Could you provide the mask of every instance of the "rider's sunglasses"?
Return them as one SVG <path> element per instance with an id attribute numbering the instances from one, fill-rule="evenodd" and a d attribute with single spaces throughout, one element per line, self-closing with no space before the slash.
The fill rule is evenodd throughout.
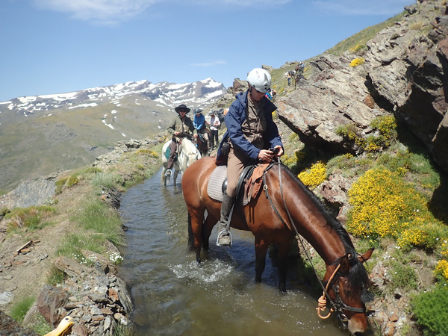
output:
<path id="1" fill-rule="evenodd" d="M 183 109 L 180 109 L 179 112 L 185 112 L 186 114 L 187 110 Z"/>

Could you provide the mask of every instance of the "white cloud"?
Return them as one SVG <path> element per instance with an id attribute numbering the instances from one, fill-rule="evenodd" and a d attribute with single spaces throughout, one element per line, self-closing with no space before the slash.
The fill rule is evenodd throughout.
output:
<path id="1" fill-rule="evenodd" d="M 101 23 L 114 23 L 126 20 L 141 13 L 154 4 L 163 1 L 161 0 L 33 0 L 38 6 L 52 10 L 71 14 L 73 18 L 90 21 L 95 21 Z"/>
<path id="2" fill-rule="evenodd" d="M 219 61 L 204 63 L 198 63 L 190 64 L 191 66 L 200 67 L 208 67 L 218 65 L 224 64 L 228 63 L 226 61 L 218 60 Z"/>
<path id="3" fill-rule="evenodd" d="M 125 21 L 140 14 L 155 4 L 166 2 L 175 2 L 180 0 L 33 0 L 38 6 L 44 8 L 52 10 L 71 14 L 73 18 L 83 20 L 96 22 L 106 24 L 111 24 Z M 253 6 L 266 5 L 273 6 L 282 5 L 290 2 L 293 0 L 183 0 L 183 4 L 200 5 L 214 5 Z"/>
<path id="4" fill-rule="evenodd" d="M 374 0 L 376 1 L 368 0 L 336 0 L 332 1 L 312 1 L 312 4 L 320 10 L 335 12 L 340 14 L 349 15 L 394 15 L 400 13 L 404 8 L 406 6 L 414 4 L 416 0 Z"/>

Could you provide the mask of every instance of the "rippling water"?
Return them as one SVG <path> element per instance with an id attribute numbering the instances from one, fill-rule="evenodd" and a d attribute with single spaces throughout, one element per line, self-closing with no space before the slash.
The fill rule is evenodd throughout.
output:
<path id="1" fill-rule="evenodd" d="M 187 253 L 187 213 L 180 186 L 176 187 L 168 184 L 166 188 L 160 184 L 160 171 L 155 176 L 141 184 L 132 188 L 123 195 L 120 210 L 124 223 L 129 229 L 126 233 L 127 248 L 124 253 L 124 261 L 119 273 L 130 286 L 132 299 L 135 305 L 135 311 L 132 318 L 135 323 L 137 335 L 178 335 L 191 336 L 214 335 L 275 336 L 300 335 L 333 336 L 348 335 L 347 331 L 343 331 L 335 317 L 321 321 L 316 314 L 317 299 L 307 293 L 306 288 L 295 280 L 295 268 L 289 271 L 287 287 L 289 292 L 283 295 L 277 290 L 278 279 L 277 270 L 272 264 L 271 259 L 267 258 L 266 267 L 261 284 L 255 284 L 255 257 L 252 233 L 234 230 L 232 248 L 215 247 L 212 242 L 208 259 L 198 266 L 193 253 Z M 216 239 L 216 229 L 210 239 Z"/>

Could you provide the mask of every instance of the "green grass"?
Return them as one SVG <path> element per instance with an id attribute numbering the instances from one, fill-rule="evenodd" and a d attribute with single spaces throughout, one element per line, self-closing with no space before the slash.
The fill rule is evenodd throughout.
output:
<path id="1" fill-rule="evenodd" d="M 89 196 L 82 203 L 79 210 L 72 216 L 72 220 L 76 223 L 77 229 L 72 233 L 67 235 L 61 245 L 58 249 L 57 254 L 67 256 L 75 259 L 84 264 L 91 265 L 91 261 L 87 260 L 83 254 L 83 249 L 101 254 L 106 253 L 106 242 L 108 241 L 117 246 L 123 245 L 124 241 L 123 232 L 121 228 L 122 224 L 120 217 L 117 211 L 111 208 L 104 202 L 94 196 Z"/>
<path id="2" fill-rule="evenodd" d="M 87 259 L 83 254 L 83 250 L 87 251 L 91 251 L 96 253 L 103 254 L 106 252 L 105 245 L 104 247 L 105 240 L 103 236 L 95 234 L 91 232 L 86 232 L 84 233 L 76 233 L 68 234 L 64 239 L 64 240 L 57 250 L 57 255 L 62 255 L 71 258 L 76 259 L 80 263 L 88 266 L 92 266 L 93 264 L 92 260 Z"/>
<path id="3" fill-rule="evenodd" d="M 32 327 L 33 330 L 39 335 L 45 335 L 55 329 L 48 323 L 47 323 L 45 319 L 42 315 L 38 314 L 36 317 L 37 320 L 35 322 Z"/>
<path id="4" fill-rule="evenodd" d="M 98 199 L 90 199 L 85 201 L 79 214 L 75 216 L 75 220 L 79 223 L 84 230 L 86 230 L 101 234 L 109 241 L 116 245 L 123 245 L 123 240 L 121 226 L 121 220 L 119 214 L 115 209 L 111 209 L 107 204 Z"/>
<path id="5" fill-rule="evenodd" d="M 391 278 L 391 284 L 393 288 L 397 288 L 408 291 L 411 290 L 416 290 L 418 287 L 418 283 L 417 276 L 414 269 L 408 264 L 404 264 L 401 260 L 392 260 L 389 265 L 390 267 L 389 271 Z"/>
<path id="6" fill-rule="evenodd" d="M 51 285 L 55 286 L 58 284 L 63 283 L 63 282 L 65 278 L 65 273 L 54 266 L 52 266 L 50 270 L 50 273 L 47 279 L 47 283 Z"/>
<path id="7" fill-rule="evenodd" d="M 133 328 L 130 326 L 124 326 L 118 323 L 114 329 L 114 331 L 113 335 L 116 336 L 133 336 L 134 334 Z"/>
<path id="8" fill-rule="evenodd" d="M 46 220 L 56 212 L 55 208 L 48 206 L 32 206 L 27 208 L 14 208 L 9 212 L 5 214 L 5 219 L 9 219 L 8 228 L 9 230 L 13 230 L 17 229 L 24 228 L 31 230 L 36 230 L 41 229 L 46 226 L 52 224 Z"/>
<path id="9" fill-rule="evenodd" d="M 406 13 L 405 11 L 383 22 L 373 26 L 368 27 L 361 31 L 342 41 L 338 43 L 333 47 L 324 52 L 338 56 L 341 56 L 344 52 L 349 50 L 353 52 L 363 49 L 368 41 L 372 39 L 377 33 L 383 29 L 391 26 L 395 24 L 395 22 L 400 21 Z"/>
<path id="10" fill-rule="evenodd" d="M 100 189 L 103 187 L 113 189 L 123 185 L 124 181 L 122 176 L 116 172 L 103 172 L 97 174 L 91 179 L 91 183 L 96 189 Z"/>
<path id="11" fill-rule="evenodd" d="M 10 316 L 15 320 L 19 322 L 22 322 L 26 314 L 35 301 L 35 297 L 28 296 L 23 298 L 15 303 L 11 309 Z"/>

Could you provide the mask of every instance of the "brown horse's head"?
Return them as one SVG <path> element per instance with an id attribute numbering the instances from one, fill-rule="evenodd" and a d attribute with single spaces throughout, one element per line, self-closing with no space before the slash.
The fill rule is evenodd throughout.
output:
<path id="1" fill-rule="evenodd" d="M 364 255 L 357 257 L 353 254 L 348 254 L 335 261 L 337 267 L 331 267 L 327 268 L 327 273 L 324 278 L 329 281 L 327 286 L 329 295 L 331 299 L 331 305 L 342 321 L 347 322 L 349 331 L 353 334 L 366 332 L 368 326 L 366 312 L 365 303 L 369 295 L 367 291 L 370 283 L 367 273 L 362 263 L 371 257 L 373 249 L 369 249 Z"/>

